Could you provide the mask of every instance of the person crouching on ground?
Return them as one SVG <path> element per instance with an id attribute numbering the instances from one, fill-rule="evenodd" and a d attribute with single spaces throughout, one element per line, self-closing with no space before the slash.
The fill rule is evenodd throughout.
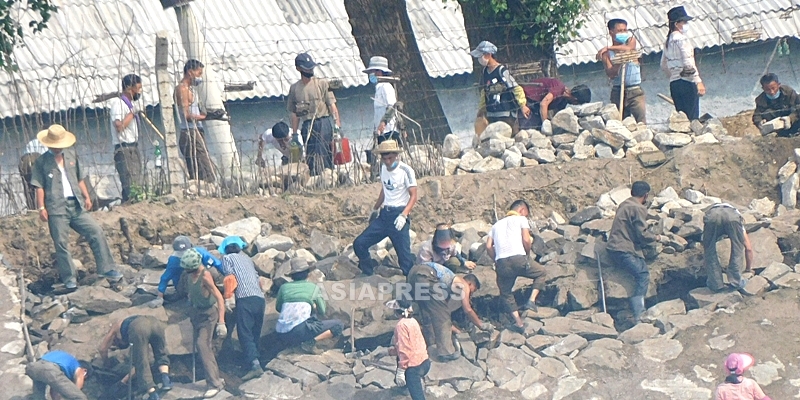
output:
<path id="1" fill-rule="evenodd" d="M 238 336 L 248 366 L 251 370 L 241 379 L 246 381 L 261 376 L 264 372 L 259 362 L 258 341 L 261 336 L 261 332 L 265 310 L 265 299 L 255 267 L 251 258 L 241 251 L 247 244 L 238 236 L 228 236 L 219 247 L 223 256 L 223 266 L 226 277 L 232 275 L 236 279 L 235 298 L 235 317 Z M 231 309 L 229 303 L 226 299 L 226 308 Z"/>
<path id="2" fill-rule="evenodd" d="M 376 152 L 381 155 L 382 164 L 380 173 L 382 188 L 369 219 L 369 226 L 353 241 L 353 249 L 359 260 L 359 267 L 364 274 L 372 275 L 374 268 L 374 263 L 370 257 L 369 248 L 385 238 L 389 237 L 397 253 L 399 266 L 406 277 L 414 264 L 414 259 L 411 248 L 409 215 L 417 200 L 417 183 L 414 170 L 408 165 L 398 159 L 401 150 L 396 141 L 392 140 L 385 140 L 377 147 Z"/>
<path id="3" fill-rule="evenodd" d="M 196 343 L 196 348 L 202 362 L 209 388 L 204 394 L 203 398 L 212 398 L 224 389 L 224 381 L 220 378 L 219 371 L 213 347 L 213 336 L 215 332 L 219 338 L 227 337 L 227 329 L 225 325 L 225 309 L 223 297 L 217 288 L 211 275 L 202 266 L 202 256 L 195 248 L 186 251 L 181 258 L 180 266 L 188 273 L 186 281 L 187 290 L 190 306 L 189 313 L 194 332 L 194 336 Z"/>
<path id="4" fill-rule="evenodd" d="M 90 363 L 85 361 L 80 361 L 70 354 L 63 351 L 55 350 L 47 353 L 39 360 L 28 364 L 25 370 L 26 375 L 33 381 L 33 389 L 32 400 L 46 400 L 46 387 L 50 385 L 50 395 L 53 400 L 88 400 L 87 396 L 81 391 L 85 381 L 92 373 L 93 369 Z"/>
<path id="5" fill-rule="evenodd" d="M 193 248 L 200 253 L 202 265 L 208 268 L 213 267 L 223 274 L 222 262 L 213 256 L 203 247 L 193 247 L 190 237 L 181 235 L 176 237 L 173 241 L 173 252 L 168 259 L 166 268 L 162 274 L 158 287 L 158 294 L 157 298 L 147 303 L 148 307 L 155 308 L 162 306 L 164 302 L 164 295 L 169 283 L 172 282 L 173 286 L 177 289 L 183 272 L 180 261 L 182 257 L 188 249 Z"/>
<path id="6" fill-rule="evenodd" d="M 389 351 L 389 355 L 398 357 L 398 367 L 404 370 L 405 382 L 412 400 L 424 400 L 424 377 L 429 372 L 431 365 L 428 355 L 425 341 L 419 323 L 412 316 L 413 310 L 409 302 L 393 301 L 388 304 L 401 318 L 394 329 L 394 333 Z"/>
<path id="7" fill-rule="evenodd" d="M 416 263 L 420 264 L 428 262 L 432 262 L 443 265 L 454 272 L 458 272 L 461 269 L 473 270 L 476 266 L 475 262 L 466 260 L 462 255 L 461 245 L 456 240 L 450 225 L 445 223 L 441 223 L 436 226 L 436 230 L 431 240 L 423 242 L 418 253 Z"/>
<path id="8" fill-rule="evenodd" d="M 345 325 L 339 320 L 320 320 L 316 317 L 325 315 L 326 309 L 326 303 L 318 286 L 306 279 L 313 268 L 304 260 L 299 258 L 293 258 L 291 262 L 291 270 L 289 275 L 293 282 L 284 283 L 280 288 L 277 295 L 276 308 L 280 315 L 276 325 L 277 336 L 288 346 L 295 346 L 299 344 L 306 353 L 316 353 L 316 343 L 342 334 Z"/>
<path id="9" fill-rule="evenodd" d="M 716 388 L 714 400 L 771 400 L 760 387 L 757 382 L 752 379 L 743 377 L 743 373 L 749 369 L 754 363 L 754 359 L 751 355 L 742 353 L 732 353 L 726 358 L 725 367 L 728 374 L 725 379 L 725 381 Z"/>

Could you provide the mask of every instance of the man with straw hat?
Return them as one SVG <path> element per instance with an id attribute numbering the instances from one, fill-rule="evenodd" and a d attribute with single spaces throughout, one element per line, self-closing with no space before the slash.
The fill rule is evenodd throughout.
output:
<path id="1" fill-rule="evenodd" d="M 401 150 L 396 140 L 385 140 L 377 147 L 376 153 L 380 154 L 382 164 L 380 173 L 382 188 L 369 219 L 369 226 L 355 240 L 353 244 L 354 251 L 359 259 L 359 267 L 365 274 L 369 275 L 373 274 L 374 262 L 370 259 L 369 248 L 385 238 L 389 237 L 397 253 L 399 266 L 406 277 L 414 264 L 414 257 L 411 251 L 408 217 L 417 200 L 417 184 L 414 170 L 409 165 L 397 159 Z"/>
<path id="2" fill-rule="evenodd" d="M 370 58 L 369 66 L 363 72 L 368 74 L 368 79 L 371 84 L 375 85 L 373 129 L 379 143 L 388 139 L 399 140 L 399 134 L 396 130 L 396 118 L 394 114 L 394 107 L 397 102 L 397 97 L 395 87 L 383 77 L 392 76 L 392 72 L 388 67 L 388 61 L 385 57 L 379 56 L 374 56 Z"/>
<path id="3" fill-rule="evenodd" d="M 75 136 L 61 125 L 55 124 L 37 134 L 38 140 L 50 150 L 35 160 L 30 184 L 36 188 L 36 203 L 41 221 L 48 222 L 50 233 L 54 243 L 56 252 L 55 261 L 62 281 L 67 289 L 72 290 L 77 288 L 75 267 L 68 245 L 70 227 L 86 238 L 94 255 L 98 274 L 114 282 L 121 280 L 122 275 L 113 269 L 114 263 L 103 229 L 87 213 L 93 206 L 84 180 L 87 176 L 82 168 L 73 145 L 76 141 Z"/>

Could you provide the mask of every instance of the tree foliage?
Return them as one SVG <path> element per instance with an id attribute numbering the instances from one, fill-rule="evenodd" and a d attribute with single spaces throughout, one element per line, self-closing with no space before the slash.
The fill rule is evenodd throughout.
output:
<path id="1" fill-rule="evenodd" d="M 57 12 L 58 8 L 53 4 L 53 0 L 0 0 L 0 67 L 8 69 L 15 68 L 13 57 L 13 51 L 15 46 L 19 44 L 24 37 L 26 27 L 31 29 L 35 33 L 39 32 L 46 28 L 49 21 L 53 13 Z"/>
<path id="2" fill-rule="evenodd" d="M 515 36 L 536 46 L 550 49 L 556 45 L 564 44 L 577 34 L 577 30 L 582 26 L 583 22 L 581 14 L 588 9 L 590 0 L 462 0 L 462 2 L 476 4 L 481 10 L 484 15 L 491 15 L 496 24 L 497 29 L 506 29 L 507 36 Z"/>

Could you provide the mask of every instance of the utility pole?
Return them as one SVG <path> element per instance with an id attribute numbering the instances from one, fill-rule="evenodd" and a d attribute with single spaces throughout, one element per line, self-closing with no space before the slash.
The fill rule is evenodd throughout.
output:
<path id="1" fill-rule="evenodd" d="M 179 153 L 174 115 L 174 108 L 173 91 L 175 84 L 169 69 L 169 43 L 167 31 L 159 31 L 156 38 L 156 53 L 155 62 L 157 85 L 163 124 L 165 129 L 164 133 L 165 147 L 167 155 L 167 175 L 171 193 L 175 195 L 182 194 L 182 188 L 186 183 L 186 167 Z"/>

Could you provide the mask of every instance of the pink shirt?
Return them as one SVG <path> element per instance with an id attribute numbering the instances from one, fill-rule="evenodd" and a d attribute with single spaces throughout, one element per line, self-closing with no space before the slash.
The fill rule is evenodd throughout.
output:
<path id="1" fill-rule="evenodd" d="M 742 382 L 738 384 L 728 383 L 722 383 L 716 388 L 715 400 L 761 400 L 767 398 L 767 397 L 758 384 L 752 379 L 744 377 Z"/>
<path id="2" fill-rule="evenodd" d="M 399 358 L 399 367 L 406 368 L 418 366 L 428 359 L 427 346 L 422 334 L 420 326 L 416 319 L 412 318 L 401 318 L 397 324 L 394 331 L 394 336 L 392 340 L 392 345 L 396 347 Z"/>

